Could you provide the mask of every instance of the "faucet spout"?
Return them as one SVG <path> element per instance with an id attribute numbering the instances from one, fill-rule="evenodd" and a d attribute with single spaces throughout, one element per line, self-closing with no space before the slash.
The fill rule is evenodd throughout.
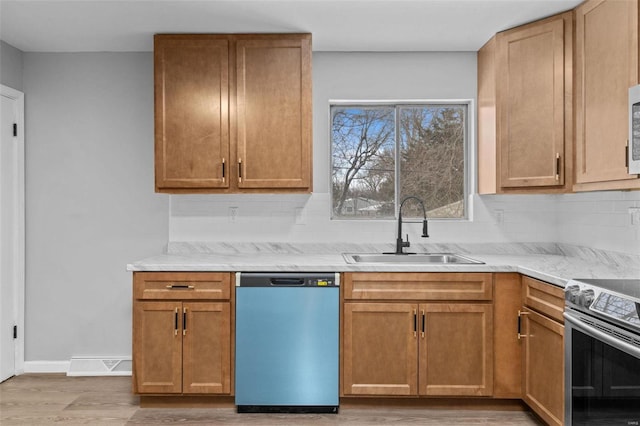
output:
<path id="1" fill-rule="evenodd" d="M 423 224 L 422 237 L 424 238 L 429 237 L 428 232 L 428 225 L 426 211 L 423 201 L 418 198 L 414 196 L 409 196 L 404 198 L 400 204 L 398 215 L 398 223 L 397 228 L 398 230 L 396 242 L 396 250 L 394 254 L 402 255 L 406 254 L 403 249 L 406 247 L 410 247 L 410 243 L 407 234 L 406 241 L 403 240 L 402 235 L 402 210 L 403 206 L 407 201 L 412 200 L 416 201 L 421 206 L 423 213 Z"/>

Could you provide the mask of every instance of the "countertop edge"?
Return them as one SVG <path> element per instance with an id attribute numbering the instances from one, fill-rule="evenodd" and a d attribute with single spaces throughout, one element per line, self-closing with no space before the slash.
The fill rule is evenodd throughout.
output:
<path id="1" fill-rule="evenodd" d="M 517 255 L 484 255 L 464 254 L 470 257 L 485 262 L 484 264 L 447 265 L 393 264 L 380 264 L 370 263 L 352 264 L 346 263 L 341 254 L 264 254 L 245 254 L 239 253 L 234 255 L 190 254 L 166 254 L 148 258 L 127 265 L 127 271 L 132 272 L 300 272 L 470 272 L 486 272 L 497 273 L 516 272 L 563 288 L 569 280 L 575 278 L 640 278 L 640 265 L 625 267 L 584 259 L 562 255 L 537 254 Z"/>

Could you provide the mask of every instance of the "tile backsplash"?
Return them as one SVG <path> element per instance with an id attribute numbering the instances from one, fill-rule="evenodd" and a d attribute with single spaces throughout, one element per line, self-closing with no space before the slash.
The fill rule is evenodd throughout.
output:
<path id="1" fill-rule="evenodd" d="M 626 253 L 640 254 L 640 192 L 607 191 L 603 192 L 557 195 L 513 195 L 471 196 L 472 205 L 471 220 L 431 220 L 429 243 L 536 242 L 553 242 L 577 245 Z M 331 220 L 330 215 L 330 196 L 327 192 L 301 195 L 249 194 L 219 195 L 172 195 L 170 204 L 169 241 L 290 242 L 308 243 L 313 242 L 325 243 L 332 242 L 386 243 L 395 241 L 396 222 L 391 220 L 372 221 L 354 220 Z M 424 242 L 420 237 L 421 228 L 419 224 L 406 224 L 403 229 L 414 243 Z"/>
<path id="2" fill-rule="evenodd" d="M 565 243 L 627 253 L 640 254 L 640 191 L 604 191 L 584 193 L 559 195 L 556 204 L 556 223 L 557 241 Z"/>

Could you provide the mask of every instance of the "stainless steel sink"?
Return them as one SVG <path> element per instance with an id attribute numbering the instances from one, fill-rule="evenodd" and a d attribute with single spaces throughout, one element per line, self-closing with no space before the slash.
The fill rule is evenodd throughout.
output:
<path id="1" fill-rule="evenodd" d="M 484 262 L 480 261 L 456 254 L 450 253 L 428 253 L 406 254 L 402 255 L 378 253 L 366 254 L 343 253 L 343 257 L 347 263 L 378 263 L 401 264 L 484 264 Z"/>

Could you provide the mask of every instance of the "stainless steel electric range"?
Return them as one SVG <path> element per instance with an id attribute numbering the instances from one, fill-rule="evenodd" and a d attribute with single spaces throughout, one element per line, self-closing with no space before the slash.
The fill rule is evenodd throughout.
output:
<path id="1" fill-rule="evenodd" d="M 565 424 L 570 425 L 640 425 L 640 279 L 573 279 L 565 286 Z"/>

